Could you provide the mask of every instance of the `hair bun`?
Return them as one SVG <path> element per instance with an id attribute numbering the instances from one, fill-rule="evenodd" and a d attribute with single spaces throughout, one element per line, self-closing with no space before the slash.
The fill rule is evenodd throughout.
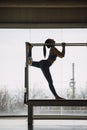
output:
<path id="1" fill-rule="evenodd" d="M 55 47 L 55 41 L 52 39 L 48 39 L 45 41 L 45 45 L 46 44 L 54 45 Z"/>

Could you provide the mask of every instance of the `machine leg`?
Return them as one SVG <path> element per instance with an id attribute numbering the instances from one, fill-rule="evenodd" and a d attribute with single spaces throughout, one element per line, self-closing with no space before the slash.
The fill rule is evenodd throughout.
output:
<path id="1" fill-rule="evenodd" d="M 33 106 L 29 104 L 28 105 L 28 127 L 32 126 L 33 124 Z"/>

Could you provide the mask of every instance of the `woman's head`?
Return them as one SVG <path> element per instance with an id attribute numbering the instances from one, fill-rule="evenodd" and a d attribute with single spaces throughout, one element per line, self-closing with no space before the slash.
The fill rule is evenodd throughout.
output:
<path id="1" fill-rule="evenodd" d="M 55 41 L 52 39 L 47 39 L 45 42 L 45 46 L 47 46 L 49 48 L 53 46 L 55 46 Z"/>
<path id="2" fill-rule="evenodd" d="M 52 39 L 47 39 L 45 42 L 43 49 L 44 55 L 45 58 L 46 56 L 46 46 L 49 48 L 53 46 L 55 46 L 55 41 Z"/>

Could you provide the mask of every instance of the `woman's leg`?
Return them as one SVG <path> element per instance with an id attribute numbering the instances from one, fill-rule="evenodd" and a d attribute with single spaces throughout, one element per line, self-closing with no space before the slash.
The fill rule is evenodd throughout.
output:
<path id="1" fill-rule="evenodd" d="M 32 65 L 30 65 L 35 67 L 40 68 L 40 62 L 32 61 Z"/>
<path id="2" fill-rule="evenodd" d="M 45 67 L 41 67 L 41 69 L 47 81 L 48 81 L 49 87 L 51 91 L 55 97 L 59 97 L 58 96 L 53 85 L 53 81 L 50 73 L 49 68 Z"/>
<path id="3" fill-rule="evenodd" d="M 53 81 L 48 67 L 48 69 L 41 68 L 44 75 L 48 82 L 49 86 L 49 87 L 51 91 L 55 97 L 55 99 L 60 100 L 64 100 L 64 98 L 62 98 L 59 96 L 57 94 L 53 85 Z"/>
<path id="4" fill-rule="evenodd" d="M 49 84 L 50 89 L 54 95 L 55 96 L 57 96 L 57 94 L 54 88 L 52 79 L 50 74 L 49 69 L 48 67 L 43 65 L 43 61 L 39 62 L 34 62 L 33 60 L 32 65 L 32 66 L 36 67 L 41 68 L 42 71 Z"/>
<path id="5" fill-rule="evenodd" d="M 41 68 L 42 71 L 47 81 L 48 81 L 49 87 L 51 91 L 57 100 L 58 99 L 64 99 L 60 97 L 57 95 L 57 94 L 53 85 L 53 81 L 49 70 L 49 66 L 45 64 L 44 65 L 44 61 L 36 62 L 33 61 L 32 64 L 32 66 L 39 68 Z"/>

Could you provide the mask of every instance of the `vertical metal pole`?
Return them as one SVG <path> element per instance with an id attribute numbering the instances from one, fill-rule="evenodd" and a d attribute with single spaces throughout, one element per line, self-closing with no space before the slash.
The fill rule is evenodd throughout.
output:
<path id="1" fill-rule="evenodd" d="M 75 98 L 75 81 L 74 68 L 74 63 L 72 63 L 72 75 L 73 87 L 73 98 Z"/>
<path id="2" fill-rule="evenodd" d="M 25 69 L 25 89 L 26 89 L 25 93 L 26 97 L 25 96 L 26 100 L 25 98 L 27 104 L 28 98 L 28 66 L 26 66 Z"/>
<path id="3" fill-rule="evenodd" d="M 26 94 L 25 92 L 26 98 L 26 102 L 28 103 L 29 95 L 29 83 L 28 78 L 29 80 L 28 73 L 28 62 L 27 64 L 28 58 L 29 48 L 27 44 L 25 44 L 26 50 L 26 60 L 25 73 L 25 82 Z M 28 105 L 28 111 L 27 109 L 28 115 L 28 130 L 31 129 L 29 127 L 30 117 L 31 116 L 29 116 L 31 112 L 29 111 L 32 111 L 30 105 L 31 104 L 26 104 Z"/>
<path id="4" fill-rule="evenodd" d="M 28 61 L 27 63 L 28 59 L 28 55 L 32 56 L 31 55 L 31 49 L 30 51 L 29 46 L 30 45 L 26 44 L 26 70 L 25 68 L 26 72 L 25 70 L 26 74 L 26 78 L 25 76 L 26 80 L 25 79 L 26 83 L 26 90 L 27 96 L 28 110 L 28 130 L 32 130 L 33 129 L 32 124 L 33 126 L 33 107 L 31 103 L 29 101 L 29 72 Z"/>
<path id="5" fill-rule="evenodd" d="M 27 92 L 26 90 L 27 86 L 27 80 L 26 82 L 27 76 L 27 69 L 25 65 L 25 87 L 24 98 L 24 102 L 26 105 L 27 101 Z"/>
<path id="6" fill-rule="evenodd" d="M 24 102 L 26 102 L 27 103 L 29 95 L 29 84 L 28 77 L 29 79 L 28 74 L 28 66 L 27 62 L 28 56 L 29 48 L 26 43 L 26 61 L 25 65 L 26 63 L 25 68 L 25 90 L 26 88 L 25 92 L 25 96 L 24 99 L 25 97 Z"/>
<path id="7" fill-rule="evenodd" d="M 26 66 L 25 64 L 25 89 L 24 100 L 25 105 L 26 104 L 28 100 L 28 66 L 25 62 Z M 27 60 L 27 53 L 26 55 L 26 62 Z"/>

